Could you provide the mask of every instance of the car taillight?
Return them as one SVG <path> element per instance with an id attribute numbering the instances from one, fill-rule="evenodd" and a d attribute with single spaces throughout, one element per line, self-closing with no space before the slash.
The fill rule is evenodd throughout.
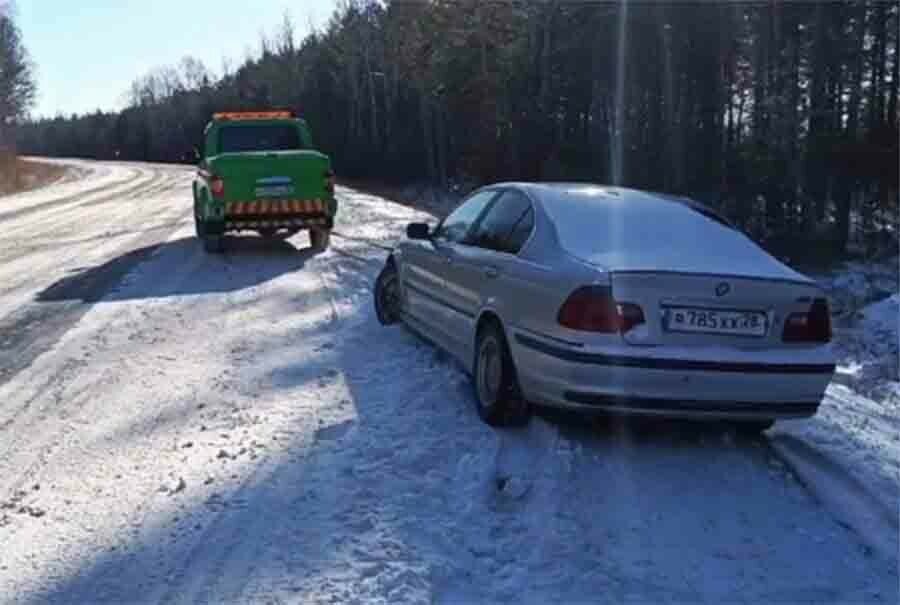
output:
<path id="1" fill-rule="evenodd" d="M 210 190 L 213 196 L 217 198 L 223 197 L 225 190 L 225 184 L 223 178 L 216 176 L 212 176 L 210 182 Z"/>
<path id="2" fill-rule="evenodd" d="M 621 303 L 617 305 L 620 318 L 620 331 L 624 334 L 636 326 L 645 323 L 644 315 L 641 307 L 632 303 Z"/>
<path id="3" fill-rule="evenodd" d="M 830 341 L 832 335 L 829 306 L 826 299 L 820 298 L 814 300 L 807 312 L 790 314 L 785 321 L 782 338 L 783 342 L 813 342 L 826 343 Z"/>
<path id="4" fill-rule="evenodd" d="M 571 294 L 559 310 L 558 317 L 558 322 L 563 326 L 574 330 L 607 333 L 625 333 L 635 326 L 645 322 L 644 314 L 640 306 L 630 303 L 619 303 L 615 300 L 609 287 L 603 286 L 586 286 L 577 289 Z"/>
<path id="5" fill-rule="evenodd" d="M 334 194 L 335 188 L 335 173 L 331 170 L 324 172 L 325 186 L 326 191 L 330 194 Z"/>

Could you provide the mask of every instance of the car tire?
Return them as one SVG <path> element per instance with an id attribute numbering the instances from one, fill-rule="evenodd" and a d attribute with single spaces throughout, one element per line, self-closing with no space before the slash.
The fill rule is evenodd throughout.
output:
<path id="1" fill-rule="evenodd" d="M 742 436 L 747 437 L 756 437 L 760 435 L 765 431 L 773 427 L 775 423 L 775 420 L 770 419 L 768 420 L 759 420 L 739 422 L 734 425 L 737 433 Z"/>
<path id="2" fill-rule="evenodd" d="M 313 249 L 317 251 L 324 251 L 329 247 L 330 241 L 330 230 L 320 229 L 311 229 L 309 232 L 310 242 Z"/>
<path id="3" fill-rule="evenodd" d="M 400 318 L 400 290 L 399 275 L 393 262 L 388 262 L 379 274 L 376 280 L 373 295 L 375 310 L 379 322 L 385 326 L 397 323 Z"/>
<path id="4" fill-rule="evenodd" d="M 531 408 L 522 396 L 514 363 L 502 328 L 495 320 L 485 324 L 478 332 L 473 367 L 473 382 L 477 412 L 484 422 L 492 426 L 518 426 L 527 424 L 531 416 Z"/>

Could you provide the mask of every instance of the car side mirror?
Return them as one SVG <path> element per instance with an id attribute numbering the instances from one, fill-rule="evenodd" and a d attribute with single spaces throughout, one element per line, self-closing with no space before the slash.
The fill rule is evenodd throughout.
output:
<path id="1" fill-rule="evenodd" d="M 430 238 L 431 232 L 429 225 L 426 223 L 410 223 L 407 227 L 406 235 L 409 239 L 418 240 L 425 240 Z"/>

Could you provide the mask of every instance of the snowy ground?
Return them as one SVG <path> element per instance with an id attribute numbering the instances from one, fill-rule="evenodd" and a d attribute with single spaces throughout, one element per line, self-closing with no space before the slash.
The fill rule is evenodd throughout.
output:
<path id="1" fill-rule="evenodd" d="M 832 388 L 821 419 L 780 430 L 770 440 L 740 441 L 718 432 L 670 422 L 641 425 L 535 420 L 528 429 L 495 431 L 480 423 L 474 411 L 467 379 L 452 362 L 402 329 L 378 327 L 371 308 L 370 286 L 390 246 L 408 221 L 424 215 L 373 196 L 341 188 L 341 216 L 330 252 L 312 256 L 304 234 L 277 245 L 249 236 L 233 240 L 223 258 L 205 255 L 192 237 L 188 170 L 155 166 L 78 163 L 78 179 L 17 199 L 0 198 L 0 218 L 9 242 L 0 264 L 0 544 L 0 603 L 278 603 L 893 602 L 897 601 L 896 442 L 874 444 L 877 404 L 839 385 Z M 880 501 L 842 469 L 849 462 L 895 490 L 893 522 L 879 517 Z M 858 458 L 834 460 L 838 441 L 854 445 Z M 868 422 L 845 420 L 852 414 L 870 415 Z"/>
<path id="2" fill-rule="evenodd" d="M 900 313 L 900 297 L 898 293 L 898 260 L 878 263 L 848 263 L 830 274 L 817 276 L 831 298 L 834 311 L 834 345 L 839 359 L 836 375 L 818 415 L 809 421 L 780 423 L 773 432 L 773 442 L 788 459 L 820 470 L 810 477 L 818 486 L 822 496 L 844 512 L 844 519 L 852 519 L 859 531 L 876 535 L 884 530 L 877 517 L 891 518 L 896 529 L 900 491 L 900 380 L 898 376 L 898 317 Z M 853 497 L 835 494 L 835 482 L 846 484 Z"/>

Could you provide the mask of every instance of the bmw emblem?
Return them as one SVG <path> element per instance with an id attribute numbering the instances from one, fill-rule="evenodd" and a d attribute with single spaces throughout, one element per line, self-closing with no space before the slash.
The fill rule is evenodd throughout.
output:
<path id="1" fill-rule="evenodd" d="M 721 282 L 715 287 L 715 292 L 718 297 L 722 297 L 729 293 L 731 289 L 729 283 L 725 282 Z"/>

